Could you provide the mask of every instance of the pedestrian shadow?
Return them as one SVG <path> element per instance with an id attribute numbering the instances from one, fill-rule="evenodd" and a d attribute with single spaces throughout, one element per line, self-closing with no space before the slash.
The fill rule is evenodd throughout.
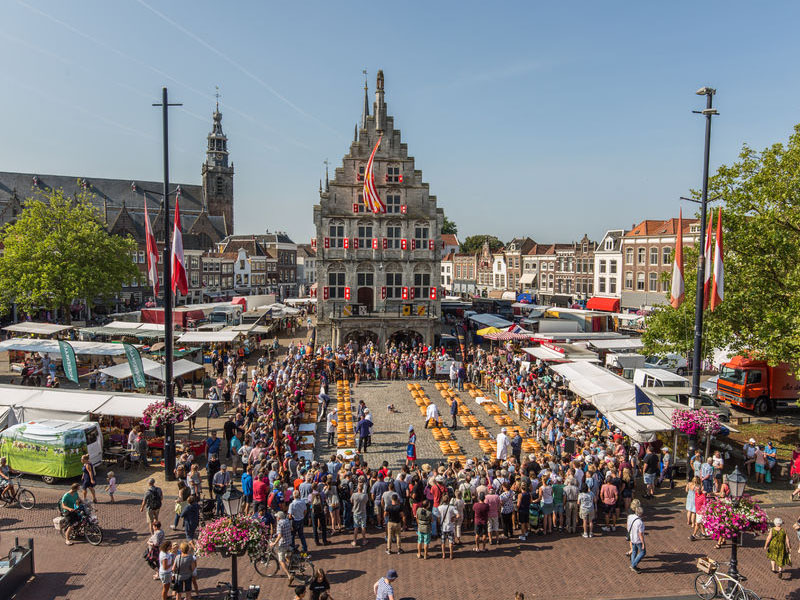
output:
<path id="1" fill-rule="evenodd" d="M 113 545 L 123 545 L 127 543 L 135 541 L 141 537 L 148 537 L 150 536 L 130 529 L 120 529 L 118 530 L 106 530 L 107 540 L 103 540 Z"/>
<path id="2" fill-rule="evenodd" d="M 669 552 L 663 552 L 651 555 L 646 555 L 642 561 L 642 569 L 649 573 L 672 573 L 689 574 L 697 572 L 696 563 L 697 555 L 687 553 Z M 659 566 L 652 567 L 647 563 L 654 560 Z"/>
<path id="3" fill-rule="evenodd" d="M 69 580 L 84 576 L 80 574 L 66 572 L 48 572 L 44 573 L 37 573 L 23 586 L 18 590 L 16 595 L 14 596 L 15 600 L 55 600 L 61 598 L 70 598 L 77 597 L 77 591 L 83 589 L 83 586 L 69 583 Z"/>
<path id="4" fill-rule="evenodd" d="M 359 577 L 367 573 L 365 572 L 367 571 L 350 569 L 344 570 L 330 570 L 326 571 L 326 575 L 331 584 L 343 583 Z"/>

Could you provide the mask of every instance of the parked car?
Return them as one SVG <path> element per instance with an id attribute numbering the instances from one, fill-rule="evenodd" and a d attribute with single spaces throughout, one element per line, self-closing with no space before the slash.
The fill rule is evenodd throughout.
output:
<path id="1" fill-rule="evenodd" d="M 716 400 L 717 396 L 717 382 L 720 376 L 716 375 L 700 383 L 700 391 L 701 395 L 712 398 Z"/>
<path id="2" fill-rule="evenodd" d="M 669 354 L 662 356 L 648 356 L 645 361 L 645 368 L 657 368 L 681 375 L 686 375 L 689 367 L 687 359 L 677 354 Z"/>

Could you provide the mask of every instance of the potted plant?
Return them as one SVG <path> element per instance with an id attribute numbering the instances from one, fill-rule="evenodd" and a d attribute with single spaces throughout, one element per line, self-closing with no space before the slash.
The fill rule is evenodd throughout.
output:
<path id="1" fill-rule="evenodd" d="M 191 414 L 191 409 L 186 405 L 175 402 L 168 404 L 164 401 L 160 401 L 149 404 L 143 412 L 142 423 L 147 429 L 152 426 L 159 427 L 164 425 L 181 423 Z"/>
<path id="2" fill-rule="evenodd" d="M 769 527 L 767 514 L 750 496 L 745 494 L 740 499 L 724 497 L 709 497 L 702 511 L 704 528 L 711 538 L 718 540 L 730 540 L 738 537 L 740 533 L 748 532 L 763 533 L 767 531 Z"/>
<path id="3" fill-rule="evenodd" d="M 671 419 L 672 426 L 680 432 L 691 436 L 703 433 L 707 435 L 713 435 L 717 433 L 721 430 L 722 426 L 718 416 L 701 408 L 696 410 L 677 409 L 673 411 Z"/>
<path id="4" fill-rule="evenodd" d="M 219 552 L 223 557 L 242 556 L 247 553 L 254 561 L 268 552 L 269 536 L 269 531 L 265 525 L 255 517 L 246 515 L 235 515 L 233 516 L 223 516 L 209 522 L 200 529 L 198 536 L 197 552 L 199 556 L 205 556 Z"/>

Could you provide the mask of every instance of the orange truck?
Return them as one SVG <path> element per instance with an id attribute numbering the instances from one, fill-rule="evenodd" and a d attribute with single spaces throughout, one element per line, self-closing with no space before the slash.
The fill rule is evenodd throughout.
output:
<path id="1" fill-rule="evenodd" d="M 735 356 L 722 366 L 717 383 L 717 396 L 718 400 L 750 410 L 759 415 L 763 415 L 778 408 L 794 403 L 800 398 L 800 382 L 790 370 L 789 364 L 783 363 L 771 367 L 766 361 L 756 360 L 742 356 Z"/>

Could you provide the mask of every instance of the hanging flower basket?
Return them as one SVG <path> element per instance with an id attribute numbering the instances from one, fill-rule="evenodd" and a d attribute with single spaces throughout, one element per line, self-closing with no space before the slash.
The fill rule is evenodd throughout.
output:
<path id="1" fill-rule="evenodd" d="M 744 495 L 739 501 L 737 506 L 731 498 L 713 498 L 709 497 L 702 511 L 704 529 L 715 540 L 731 539 L 744 532 L 751 532 L 764 533 L 769 529 L 768 518 L 764 510 L 748 495 Z"/>
<path id="2" fill-rule="evenodd" d="M 143 413 L 142 422 L 146 428 L 153 426 L 158 427 L 163 425 L 180 423 L 190 416 L 191 410 L 188 406 L 177 403 L 173 403 L 168 405 L 163 401 L 153 403 L 146 407 Z"/>
<path id="3" fill-rule="evenodd" d="M 201 556 L 207 556 L 219 552 L 224 557 L 248 555 L 255 560 L 268 552 L 269 532 L 266 526 L 259 520 L 251 516 L 238 515 L 233 517 L 225 516 L 209 522 L 199 530 L 197 554 Z"/>
<path id="4" fill-rule="evenodd" d="M 721 430 L 722 426 L 717 415 L 709 412 L 702 408 L 695 410 L 676 409 L 672 414 L 671 420 L 673 427 L 682 433 L 689 435 L 695 435 L 700 433 L 715 434 Z"/>

